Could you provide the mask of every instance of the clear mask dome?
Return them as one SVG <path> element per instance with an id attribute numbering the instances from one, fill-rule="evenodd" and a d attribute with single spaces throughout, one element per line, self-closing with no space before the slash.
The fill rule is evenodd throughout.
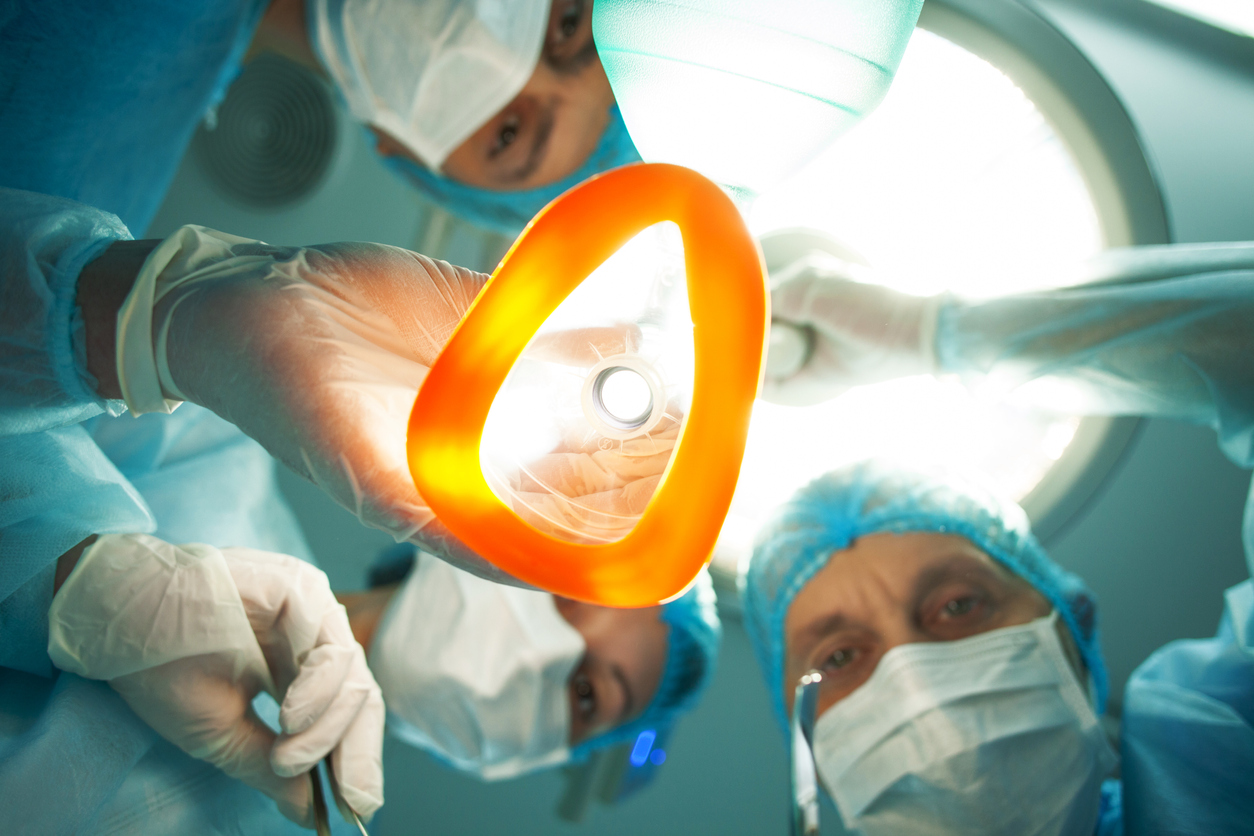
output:
<path id="1" fill-rule="evenodd" d="M 575 543 L 608 543 L 625 537 L 636 525 L 665 473 L 678 442 L 693 391 L 694 347 L 682 238 L 678 226 L 668 221 L 643 230 L 588 276 L 544 322 L 512 368 L 489 410 L 480 446 L 481 469 L 493 493 L 532 527 L 547 534 Z"/>

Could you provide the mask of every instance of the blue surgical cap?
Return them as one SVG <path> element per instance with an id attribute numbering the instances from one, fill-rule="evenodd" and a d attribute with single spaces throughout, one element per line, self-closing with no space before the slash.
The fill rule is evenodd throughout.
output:
<path id="1" fill-rule="evenodd" d="M 533 189 L 517 191 L 500 191 L 470 186 L 445 177 L 428 169 L 407 156 L 390 156 L 383 159 L 387 164 L 422 191 L 428 199 L 447 211 L 485 229 L 512 236 L 517 235 L 541 209 L 565 191 L 601 172 L 641 160 L 631 140 L 616 104 L 609 110 L 609 121 L 595 150 L 578 170 L 563 180 Z"/>
<path id="2" fill-rule="evenodd" d="M 572 760 L 582 760 L 593 751 L 636 739 L 642 731 L 670 729 L 679 717 L 693 708 L 712 679 L 721 636 L 721 625 L 717 612 L 715 594 L 708 573 L 702 570 L 691 588 L 681 596 L 663 606 L 660 617 L 669 627 L 666 665 L 656 693 L 647 708 L 637 719 L 581 743 L 572 751 Z"/>
<path id="3" fill-rule="evenodd" d="M 834 471 L 810 483 L 776 511 L 757 536 L 743 594 L 745 624 L 765 676 L 777 718 L 787 726 L 784 698 L 785 618 L 795 596 L 828 561 L 832 553 L 848 548 L 860 537 L 876 533 L 936 532 L 963 536 L 1002 565 L 1030 583 L 1054 606 L 1073 637 L 1092 678 L 1099 713 L 1104 710 L 1108 687 L 1106 668 L 1098 643 L 1095 597 L 1080 578 L 1052 562 L 1031 532 L 1027 516 L 1016 503 L 1003 499 L 973 478 L 951 472 L 910 470 L 885 462 L 863 462 Z"/>

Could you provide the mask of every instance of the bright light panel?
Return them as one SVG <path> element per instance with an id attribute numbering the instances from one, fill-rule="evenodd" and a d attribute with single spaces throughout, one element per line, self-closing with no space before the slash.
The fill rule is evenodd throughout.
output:
<path id="1" fill-rule="evenodd" d="M 1254 37 L 1254 3 L 1249 0 L 1148 0 L 1155 4 L 1240 35 Z"/>
<path id="2" fill-rule="evenodd" d="M 866 258 L 887 285 L 919 295 L 948 291 L 968 296 L 989 297 L 1051 286 L 1066 270 L 1104 247 L 1099 222 L 1084 181 L 1065 144 L 1035 106 L 1011 80 L 986 61 L 931 33 L 916 29 L 892 89 L 879 109 L 789 182 L 758 199 L 748 222 L 756 235 L 798 226 L 826 232 Z M 917 463 L 976 467 L 987 473 L 1010 495 L 1020 499 L 1037 484 L 1070 443 L 1080 419 L 1028 411 L 1006 403 L 981 401 L 953 378 L 918 377 L 853 390 L 826 404 L 808 408 L 780 407 L 760 401 L 756 404 L 741 481 L 714 560 L 727 570 L 744 567 L 755 531 L 768 513 L 803 484 L 842 464 L 875 455 Z"/>

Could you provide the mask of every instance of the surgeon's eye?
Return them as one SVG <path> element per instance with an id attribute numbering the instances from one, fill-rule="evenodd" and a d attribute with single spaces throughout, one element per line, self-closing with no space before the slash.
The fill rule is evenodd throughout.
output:
<path id="1" fill-rule="evenodd" d="M 490 156 L 495 157 L 503 152 L 518 139 L 520 132 L 520 123 L 517 117 L 511 116 L 505 119 L 498 130 L 496 138 L 490 150 Z"/>
<path id="2" fill-rule="evenodd" d="M 980 630 L 994 613 L 994 600 L 988 593 L 965 586 L 963 588 L 939 590 L 934 602 L 930 602 L 923 611 L 922 623 L 938 638 L 948 640 L 964 637 Z"/>
<path id="3" fill-rule="evenodd" d="M 596 57 L 595 46 L 591 37 L 590 14 L 590 3 L 585 0 L 556 0 L 552 6 L 543 53 L 544 60 L 551 67 L 561 73 L 576 73 Z"/>
<path id="4" fill-rule="evenodd" d="M 594 685 L 591 680 L 585 673 L 577 672 L 572 679 L 572 688 L 574 696 L 574 707 L 580 718 L 590 722 L 596 716 L 597 703 Z"/>
<path id="5" fill-rule="evenodd" d="M 949 617 L 960 617 L 968 614 L 976 608 L 979 602 L 974 596 L 964 596 L 948 600 L 943 607 L 943 614 Z"/>
<path id="6" fill-rule="evenodd" d="M 561 13 L 558 22 L 558 30 L 564 38 L 571 38 L 577 33 L 583 14 L 582 3 L 572 3 L 565 8 Z"/>
<path id="7" fill-rule="evenodd" d="M 830 654 L 824 662 L 823 667 L 826 670 L 838 670 L 846 667 L 856 661 L 857 657 L 857 651 L 852 648 L 840 648 Z"/>

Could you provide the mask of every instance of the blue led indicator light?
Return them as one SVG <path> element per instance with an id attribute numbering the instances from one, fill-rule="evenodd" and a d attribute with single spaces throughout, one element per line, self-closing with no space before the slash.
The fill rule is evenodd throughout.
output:
<path id="1" fill-rule="evenodd" d="M 638 767 L 643 766 L 649 758 L 650 752 L 656 737 L 656 732 L 650 729 L 642 731 L 638 736 L 633 746 L 629 760 L 633 767 Z"/>
<path id="2" fill-rule="evenodd" d="M 656 766 L 662 765 L 665 761 L 667 756 L 665 751 L 661 749 L 654 749 L 649 757 L 651 763 Z"/>

